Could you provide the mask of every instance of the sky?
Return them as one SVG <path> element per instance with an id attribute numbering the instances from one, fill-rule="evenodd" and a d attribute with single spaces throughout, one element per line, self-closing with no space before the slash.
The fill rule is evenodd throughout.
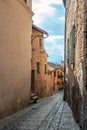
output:
<path id="1" fill-rule="evenodd" d="M 33 23 L 40 28 L 44 30 L 49 34 L 48 38 L 46 38 L 44 42 L 45 46 L 45 48 L 49 56 L 48 59 L 49 62 L 57 63 L 59 63 L 57 64 L 62 63 L 60 62 L 64 60 L 64 33 L 65 15 L 65 11 L 62 0 L 32 0 L 32 9 L 34 13 L 33 19 Z"/>

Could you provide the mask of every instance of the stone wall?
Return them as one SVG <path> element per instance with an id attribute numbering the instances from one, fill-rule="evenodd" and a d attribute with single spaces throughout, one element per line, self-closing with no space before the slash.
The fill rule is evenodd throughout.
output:
<path id="1" fill-rule="evenodd" d="M 44 39 L 39 36 L 44 34 L 42 33 L 44 32 L 41 32 L 37 29 L 33 28 L 32 31 L 33 32 L 32 39 L 32 71 L 34 71 L 34 76 L 33 74 L 34 78 L 34 81 L 32 81 L 33 87 L 33 91 L 35 91 L 41 99 L 41 97 L 44 97 L 48 95 L 51 95 L 52 94 L 51 90 L 52 92 L 51 87 L 51 76 L 47 74 L 47 59 L 48 55 L 47 54 L 44 47 Z M 40 64 L 40 71 L 41 72 L 37 73 L 37 62 L 41 63 Z M 46 67 L 46 73 L 45 70 L 45 65 Z"/>
<path id="2" fill-rule="evenodd" d="M 65 92 L 66 98 L 66 99 L 71 107 L 73 111 L 76 121 L 81 124 L 81 119 L 85 117 L 81 117 L 81 113 L 83 108 L 84 97 L 84 93 L 85 83 L 87 82 L 87 79 L 85 77 L 86 69 L 85 71 L 86 65 L 85 53 L 84 46 L 84 1 L 82 0 L 77 1 L 71 0 L 70 0 L 67 6 L 66 11 L 66 44 L 66 74 L 65 72 L 66 84 L 67 84 L 65 90 L 66 88 L 66 94 Z M 72 63 L 70 63 L 70 59 L 67 57 L 69 57 L 71 52 L 69 52 L 70 46 L 70 35 L 73 24 L 75 27 L 75 31 L 74 54 L 72 55 L 76 55 L 74 57 L 74 62 Z M 86 94 L 87 92 L 87 91 L 85 91 Z"/>

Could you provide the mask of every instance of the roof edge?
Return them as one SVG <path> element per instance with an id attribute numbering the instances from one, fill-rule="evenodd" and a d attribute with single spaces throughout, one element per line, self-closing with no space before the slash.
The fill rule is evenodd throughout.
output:
<path id="1" fill-rule="evenodd" d="M 33 24 L 32 23 L 32 28 L 36 29 L 37 30 L 46 35 L 47 35 L 48 38 L 48 33 L 42 29 Z"/>

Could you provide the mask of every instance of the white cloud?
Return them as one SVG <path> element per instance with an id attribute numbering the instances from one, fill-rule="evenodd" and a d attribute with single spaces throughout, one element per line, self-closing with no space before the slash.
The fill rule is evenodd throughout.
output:
<path id="1" fill-rule="evenodd" d="M 34 21 L 36 25 L 40 25 L 45 19 L 47 16 L 52 15 L 54 14 L 56 9 L 51 5 L 53 4 L 57 5 L 62 4 L 62 0 L 33 0 L 32 3 L 32 7 L 33 11 L 35 14 L 33 17 L 33 21 Z"/>
<path id="2" fill-rule="evenodd" d="M 50 43 L 53 44 L 51 43 L 55 44 L 57 41 L 58 40 L 64 39 L 64 35 L 50 35 L 49 37 L 45 39 L 45 41 Z"/>
<path id="3" fill-rule="evenodd" d="M 49 46 L 48 48 L 48 45 L 46 50 L 49 52 L 54 53 L 59 52 L 60 53 L 64 53 L 64 47 L 61 43 L 61 46 L 60 44 L 56 44 L 56 45 L 52 47 L 53 46 Z M 50 44 L 51 44 L 51 43 L 50 42 Z"/>
<path id="4" fill-rule="evenodd" d="M 65 21 L 65 17 L 58 17 L 58 21 Z"/>
<path id="5" fill-rule="evenodd" d="M 54 62 L 60 63 L 63 59 L 64 61 L 64 46 L 57 44 L 56 45 L 52 47 L 52 46 L 47 47 L 47 51 L 49 56 L 48 59 L 50 61 L 56 63 Z"/>
<path id="6" fill-rule="evenodd" d="M 58 60 L 59 58 L 60 60 L 60 61 L 64 59 L 64 47 L 63 43 L 59 43 L 59 40 L 63 40 L 64 39 L 64 35 L 50 35 L 49 37 L 45 39 L 45 46 L 47 53 L 48 51 L 49 59 L 48 57 L 49 61 L 50 61 L 54 62 Z"/>

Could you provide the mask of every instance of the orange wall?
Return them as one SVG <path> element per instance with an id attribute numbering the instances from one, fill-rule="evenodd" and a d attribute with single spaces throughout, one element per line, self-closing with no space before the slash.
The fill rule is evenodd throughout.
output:
<path id="1" fill-rule="evenodd" d="M 55 89 L 55 80 L 54 75 L 54 71 L 52 71 L 52 87 L 54 91 Z"/>
<path id="2" fill-rule="evenodd" d="M 55 90 L 57 90 L 63 88 L 62 81 L 63 83 L 63 79 L 58 78 L 58 73 L 60 75 L 61 73 L 64 77 L 64 72 L 60 69 L 56 69 L 55 74 L 56 75 L 55 78 Z"/>

